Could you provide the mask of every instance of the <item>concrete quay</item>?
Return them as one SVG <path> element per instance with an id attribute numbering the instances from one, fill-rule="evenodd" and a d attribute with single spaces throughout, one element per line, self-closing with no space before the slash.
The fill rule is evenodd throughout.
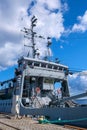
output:
<path id="1" fill-rule="evenodd" d="M 0 130 L 70 130 L 66 128 L 65 128 L 62 126 L 51 124 L 39 124 L 37 120 L 37 119 L 32 118 L 28 117 L 23 117 L 19 119 L 16 118 L 10 115 L 2 114 L 0 114 Z"/>

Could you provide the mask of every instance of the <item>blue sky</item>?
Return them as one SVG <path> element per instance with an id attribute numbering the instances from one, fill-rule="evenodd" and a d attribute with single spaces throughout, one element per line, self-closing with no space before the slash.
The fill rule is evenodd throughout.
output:
<path id="1" fill-rule="evenodd" d="M 82 70 L 86 71 L 87 69 L 87 55 L 86 57 L 87 49 L 87 0 L 81 1 L 83 0 L 30 0 L 17 0 L 13 1 L 9 0 L 2 0 L 4 1 L 0 1 L 0 20 L 1 18 L 0 27 L 0 57 L 0 81 L 6 80 L 6 79 L 14 77 L 14 69 L 17 63 L 17 59 L 22 55 L 26 54 L 24 50 L 26 50 L 23 46 L 27 41 L 23 39 L 23 34 L 19 31 L 24 27 L 30 27 L 30 20 L 33 15 L 34 15 L 38 18 L 37 27 L 36 31 L 40 34 L 45 36 L 45 37 L 49 36 L 52 37 L 52 43 L 51 49 L 52 59 L 59 58 L 61 64 L 65 64 L 65 65 L 69 66 L 70 70 L 75 70 L 77 71 Z M 69 77 L 70 83 L 70 87 L 72 91 L 76 88 L 76 93 L 78 90 L 79 82 L 81 82 L 80 87 L 80 92 L 83 91 L 87 90 L 86 82 L 87 78 L 85 73 L 85 76 L 84 74 L 78 78 L 78 74 L 76 74 Z M 39 41 L 38 39 L 37 43 L 37 47 L 41 48 L 40 52 L 41 56 L 45 55 L 46 48 L 46 44 L 44 44 L 44 41 Z M 82 89 L 82 88 L 84 84 L 84 89 Z M 75 82 L 74 84 L 71 82 Z"/>
<path id="2" fill-rule="evenodd" d="M 87 60 L 86 62 L 87 56 L 86 57 L 87 49 L 87 29 L 85 32 L 79 31 L 73 32 L 66 36 L 62 36 L 58 42 L 57 41 L 57 45 L 56 42 L 54 47 L 53 45 L 53 49 L 55 50 L 54 55 L 59 57 L 60 61 L 63 62 L 63 63 L 68 65 L 70 69 L 83 70 L 87 70 Z M 78 23 L 79 25 L 79 21 L 77 19 L 78 16 L 83 16 L 85 11 L 87 10 L 87 1 L 78 0 L 74 1 L 76 0 L 67 0 L 68 8 L 69 8 L 67 12 L 65 12 L 64 17 L 64 27 L 68 29 L 71 29 L 75 23 Z M 60 46 L 63 46 L 63 48 L 60 48 Z M 53 41 L 54 43 L 55 41 L 55 40 Z"/>

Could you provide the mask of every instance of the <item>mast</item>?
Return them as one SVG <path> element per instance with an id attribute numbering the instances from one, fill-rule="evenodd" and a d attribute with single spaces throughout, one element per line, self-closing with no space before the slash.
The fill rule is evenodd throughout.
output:
<path id="1" fill-rule="evenodd" d="M 33 31 L 35 30 L 33 30 L 36 25 L 37 18 L 34 16 L 31 18 L 31 35 L 32 45 L 33 57 L 34 59 L 36 54 L 35 44 L 36 46 L 34 38 L 36 34 L 37 33 Z"/>
<path id="2" fill-rule="evenodd" d="M 31 28 L 30 29 L 25 27 L 24 28 L 24 29 L 20 31 L 24 32 L 25 36 L 24 34 L 24 38 L 30 39 L 32 44 L 30 45 L 24 45 L 24 46 L 33 48 L 32 49 L 32 58 L 36 58 L 35 57 L 37 54 L 37 58 L 40 54 L 37 52 L 38 48 L 36 49 L 35 47 L 36 43 L 35 42 L 35 38 L 46 39 L 42 36 L 40 35 L 36 35 L 38 34 L 34 31 L 34 27 L 36 27 L 37 18 L 34 16 L 31 18 Z M 52 45 L 51 38 L 49 37 L 45 38 L 47 39 L 47 47 L 46 45 L 47 49 L 47 54 L 44 58 L 44 60 L 48 60 L 48 59 L 50 55 L 50 50 L 49 50 L 51 43 Z M 29 51 L 27 55 L 28 57 L 29 55 Z"/>
<path id="3" fill-rule="evenodd" d="M 30 47 L 32 48 L 32 58 L 35 58 L 36 53 L 37 49 L 35 49 L 35 44 L 36 46 L 35 42 L 36 32 L 34 32 L 34 28 L 36 25 L 37 18 L 34 16 L 31 18 L 31 29 L 24 27 L 23 30 L 20 31 L 24 32 L 24 38 L 31 39 L 31 41 L 32 45 L 25 45 L 23 46 Z M 26 55 L 29 55 L 29 51 L 28 54 Z"/>

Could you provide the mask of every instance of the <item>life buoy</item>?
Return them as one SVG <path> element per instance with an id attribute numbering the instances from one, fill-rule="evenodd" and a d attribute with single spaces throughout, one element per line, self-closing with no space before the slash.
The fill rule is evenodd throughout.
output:
<path id="1" fill-rule="evenodd" d="M 57 90 L 58 95 L 59 94 L 61 94 L 61 89 L 59 87 Z"/>
<path id="2" fill-rule="evenodd" d="M 35 91 L 36 89 L 36 93 L 40 93 L 40 88 L 38 87 L 36 87 Z"/>

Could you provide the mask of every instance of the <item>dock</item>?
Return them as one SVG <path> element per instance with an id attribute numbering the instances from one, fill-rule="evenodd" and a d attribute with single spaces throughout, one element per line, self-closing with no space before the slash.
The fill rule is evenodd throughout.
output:
<path id="1" fill-rule="evenodd" d="M 28 117 L 17 118 L 11 115 L 5 114 L 0 114 L 0 130 L 73 130 L 71 129 L 76 130 L 87 130 L 83 128 L 84 129 L 81 129 L 77 127 L 74 128 L 72 125 L 72 127 L 65 125 L 67 126 L 63 126 L 52 124 L 39 124 L 37 119 L 36 118 L 32 118 Z"/>

